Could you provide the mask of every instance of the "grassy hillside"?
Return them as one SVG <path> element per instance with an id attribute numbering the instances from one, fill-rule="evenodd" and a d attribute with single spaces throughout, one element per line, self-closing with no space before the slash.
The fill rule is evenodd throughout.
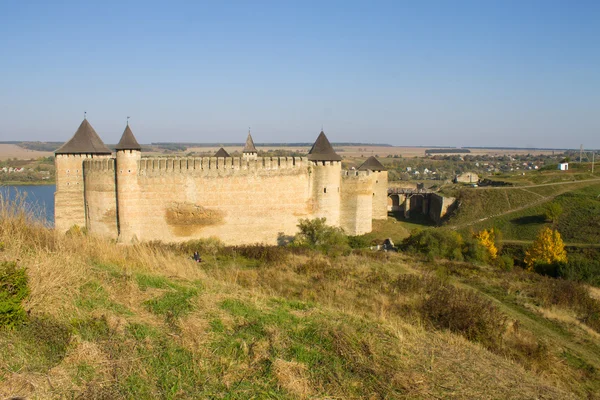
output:
<path id="1" fill-rule="evenodd" d="M 581 304 L 592 301 L 585 287 L 520 271 L 504 272 L 491 267 L 439 260 L 431 262 L 403 254 L 361 252 L 333 258 L 313 251 L 262 247 L 225 248 L 212 241 L 181 246 L 154 244 L 124 246 L 82 235 L 60 236 L 28 221 L 26 217 L 5 209 L 0 220 L 0 262 L 15 261 L 28 272 L 30 293 L 24 304 L 29 322 L 13 330 L 0 329 L 0 397 L 20 395 L 35 398 L 111 399 L 259 398 L 543 398 L 548 399 L 597 398 L 600 391 L 600 318 L 583 311 Z M 205 260 L 201 265 L 188 258 L 190 249 L 199 248 Z"/>
<path id="2" fill-rule="evenodd" d="M 557 201 L 565 211 L 561 223 L 566 232 L 574 239 L 588 241 L 595 241 L 595 236 L 589 232 L 578 235 L 568 225 L 577 224 L 597 216 L 598 193 L 600 195 L 600 180 L 591 181 L 544 184 L 543 186 L 514 187 L 504 188 L 481 188 L 477 189 L 467 188 L 455 190 L 453 194 L 459 201 L 459 207 L 453 215 L 447 221 L 446 226 L 462 229 L 471 227 L 490 226 L 494 223 L 506 225 L 503 221 L 510 221 L 519 226 L 519 230 L 528 229 L 527 225 L 532 224 L 541 227 L 544 221 L 533 217 L 541 215 L 544 208 L 550 201 Z M 525 237 L 532 238 L 529 232 L 517 233 L 515 237 L 511 232 L 506 232 L 510 237 L 515 239 Z M 520 220 L 521 217 L 532 217 Z M 506 231 L 517 231 L 510 228 Z"/>
<path id="3" fill-rule="evenodd" d="M 515 212 L 500 216 L 491 218 L 480 223 L 476 223 L 465 229 L 472 229 L 477 231 L 491 227 L 499 228 L 503 233 L 505 239 L 514 240 L 533 240 L 541 228 L 545 226 L 552 227 L 558 230 L 565 241 L 573 243 L 590 243 L 595 244 L 600 243 L 600 193 L 600 184 L 580 188 L 561 194 L 550 200 L 545 201 Z M 544 214 L 546 208 L 550 202 L 559 204 L 563 211 L 556 222 L 546 221 Z"/>

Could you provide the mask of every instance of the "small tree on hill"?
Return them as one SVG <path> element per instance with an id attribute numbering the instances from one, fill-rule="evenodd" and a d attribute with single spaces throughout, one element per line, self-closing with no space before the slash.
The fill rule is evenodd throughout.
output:
<path id="1" fill-rule="evenodd" d="M 536 264 L 550 264 L 558 262 L 567 262 L 567 254 L 564 248 L 564 244 L 558 231 L 550 229 L 546 227 L 541 230 L 537 238 L 531 246 L 526 252 L 524 262 L 527 266 L 529 270 L 532 270 Z"/>
<path id="2" fill-rule="evenodd" d="M 492 227 L 491 229 L 478 232 L 474 236 L 481 245 L 487 249 L 489 256 L 491 260 L 495 260 L 498 255 L 498 249 L 496 245 L 496 232 Z"/>
<path id="3" fill-rule="evenodd" d="M 298 225 L 299 231 L 294 241 L 294 245 L 304 246 L 316 249 L 330 255 L 339 255 L 349 250 L 348 238 L 344 233 L 342 228 L 330 226 L 326 224 L 326 218 L 316 218 L 314 219 L 300 219 Z"/>
<path id="4" fill-rule="evenodd" d="M 544 215 L 547 221 L 554 223 L 556 223 L 563 212 L 563 210 L 562 206 L 558 203 L 556 203 L 552 202 L 547 205 L 544 212 Z"/>

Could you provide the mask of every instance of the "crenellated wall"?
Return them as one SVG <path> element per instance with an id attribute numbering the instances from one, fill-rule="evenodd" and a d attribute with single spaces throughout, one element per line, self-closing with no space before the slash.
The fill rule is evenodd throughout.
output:
<path id="1" fill-rule="evenodd" d="M 60 232 L 65 232 L 74 225 L 81 227 L 86 227 L 86 217 L 84 191 L 84 182 L 83 161 L 91 159 L 109 159 L 110 155 L 72 154 L 58 154 L 55 156 L 56 178 L 55 207 L 55 229 Z"/>
<path id="2" fill-rule="evenodd" d="M 141 152 L 134 150 L 118 150 L 116 158 L 66 155 L 57 155 L 57 184 L 56 201 L 57 229 L 65 231 L 75 224 L 87 227 L 91 233 L 117 239 L 122 242 L 158 240 L 169 242 L 185 241 L 200 238 L 216 237 L 229 244 L 267 243 L 276 244 L 280 236 L 289 236 L 297 233 L 298 220 L 304 218 L 326 217 L 328 224 L 342 227 L 348 234 L 355 235 L 370 232 L 374 213 L 382 207 L 386 212 L 387 197 L 378 205 L 382 191 L 387 189 L 387 174 L 367 171 L 341 171 L 341 161 L 308 161 L 305 157 L 223 158 L 208 157 L 200 158 L 141 158 Z"/>
<path id="3" fill-rule="evenodd" d="M 136 182 L 138 193 L 135 211 L 119 222 L 122 226 L 127 224 L 140 240 L 182 241 L 215 236 L 227 243 L 236 244 L 261 242 L 275 244 L 279 234 L 292 235 L 297 232 L 298 219 L 312 216 L 312 203 L 310 199 L 310 176 L 306 158 L 288 157 L 258 158 L 254 160 L 244 160 L 240 158 L 144 158 L 138 161 L 138 172 Z"/>
<path id="4" fill-rule="evenodd" d="M 111 238 L 116 238 L 118 234 L 117 223 L 117 203 L 115 177 L 115 158 L 105 158 L 103 159 L 87 159 L 83 161 L 85 191 L 86 223 L 85 225 L 89 231 L 99 235 Z"/>
<path id="5" fill-rule="evenodd" d="M 360 235 L 366 233 L 371 232 L 372 228 L 373 190 L 373 173 L 369 171 L 342 171 L 341 179 L 340 225 L 348 235 Z"/>

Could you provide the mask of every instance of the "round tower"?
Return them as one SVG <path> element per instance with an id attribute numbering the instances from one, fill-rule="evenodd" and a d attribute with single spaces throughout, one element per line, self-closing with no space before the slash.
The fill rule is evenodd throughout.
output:
<path id="1" fill-rule="evenodd" d="M 372 219 L 387 219 L 388 173 L 386 168 L 373 156 L 371 156 L 357 169 L 360 171 L 371 171 L 373 184 L 373 190 Z"/>
<path id="2" fill-rule="evenodd" d="M 111 150 L 107 148 L 86 118 L 85 117 L 73 137 L 57 150 L 55 152 L 56 189 L 55 194 L 55 229 L 60 232 L 65 232 L 75 225 L 83 228 L 87 226 L 84 179 L 83 161 L 92 158 L 111 158 Z"/>
<path id="3" fill-rule="evenodd" d="M 120 140 L 116 147 L 116 166 L 117 202 L 118 228 L 119 236 L 118 241 L 122 243 L 130 243 L 139 239 L 139 233 L 137 227 L 137 221 L 141 216 L 139 204 L 140 198 L 139 193 L 138 174 L 139 162 L 141 158 L 141 147 L 134 136 L 128 123 Z"/>
<path id="4" fill-rule="evenodd" d="M 327 225 L 336 226 L 340 226 L 340 215 L 341 195 L 340 191 L 341 181 L 341 157 L 334 150 L 323 131 L 321 131 L 317 139 L 313 145 L 307 157 L 311 165 L 311 195 L 314 203 L 313 216 L 317 218 L 326 218 Z"/>

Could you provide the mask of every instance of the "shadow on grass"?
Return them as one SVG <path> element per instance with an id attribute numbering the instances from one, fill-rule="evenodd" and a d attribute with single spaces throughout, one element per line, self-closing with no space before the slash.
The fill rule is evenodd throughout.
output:
<path id="1" fill-rule="evenodd" d="M 516 218 L 511 220 L 511 223 L 518 225 L 538 224 L 542 224 L 546 222 L 545 216 L 541 215 L 534 215 L 532 216 L 527 216 Z"/>
<path id="2" fill-rule="evenodd" d="M 408 218 L 404 217 L 404 212 L 400 211 L 393 212 L 388 212 L 388 217 L 393 218 L 398 221 L 414 225 L 431 226 L 437 226 L 435 222 L 431 220 L 428 216 L 422 213 L 414 211 L 411 212 Z"/>

